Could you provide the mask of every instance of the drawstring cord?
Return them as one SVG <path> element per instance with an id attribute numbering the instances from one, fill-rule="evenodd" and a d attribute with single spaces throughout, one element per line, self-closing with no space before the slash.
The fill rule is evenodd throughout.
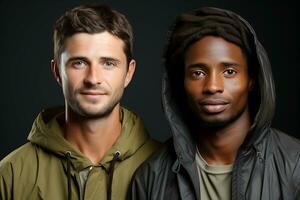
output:
<path id="1" fill-rule="evenodd" d="M 111 165 L 109 169 L 109 178 L 107 194 L 107 199 L 110 200 L 111 200 L 112 186 L 113 175 L 114 171 L 114 167 L 116 162 L 119 158 L 121 154 L 119 151 L 116 151 L 113 157 L 113 159 L 111 163 Z M 64 154 L 66 155 L 67 165 L 67 172 L 68 190 L 68 200 L 72 200 L 71 182 L 71 153 L 72 152 L 68 151 Z"/>
<path id="2" fill-rule="evenodd" d="M 116 151 L 113 157 L 113 159 L 110 166 L 109 171 L 109 180 L 108 185 L 107 196 L 107 200 L 111 200 L 112 188 L 112 184 L 114 171 L 114 167 L 117 160 L 118 160 L 121 153 L 118 151 Z"/>
<path id="3" fill-rule="evenodd" d="M 67 164 L 67 173 L 68 189 L 68 200 L 72 200 L 72 196 L 71 185 L 71 159 L 70 161 L 71 157 L 71 152 L 69 151 L 66 152 Z"/>

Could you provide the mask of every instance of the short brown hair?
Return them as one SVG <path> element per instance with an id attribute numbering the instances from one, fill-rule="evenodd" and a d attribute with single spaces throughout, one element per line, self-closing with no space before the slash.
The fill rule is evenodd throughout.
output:
<path id="1" fill-rule="evenodd" d="M 54 26 L 54 34 L 53 38 L 54 42 L 54 59 L 59 60 L 65 46 L 65 42 L 67 38 L 77 33 L 100 33 L 106 31 L 115 36 L 121 39 L 124 43 L 124 52 L 127 58 L 127 63 L 129 63 L 132 58 L 133 38 L 132 28 L 130 24 L 124 15 L 115 10 L 114 10 L 107 6 L 103 5 L 82 5 L 65 12 L 56 22 Z"/>

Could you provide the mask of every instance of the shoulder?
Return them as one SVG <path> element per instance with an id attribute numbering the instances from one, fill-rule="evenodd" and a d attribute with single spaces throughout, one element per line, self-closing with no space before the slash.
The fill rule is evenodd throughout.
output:
<path id="1" fill-rule="evenodd" d="M 6 199 L 10 199 L 10 195 L 15 183 L 29 184 L 30 181 L 34 183 L 34 178 L 35 176 L 31 173 L 37 170 L 36 164 L 38 161 L 36 151 L 36 147 L 30 143 L 26 143 L 9 154 L 2 160 L 0 162 L 0 200 L 2 196 L 2 198 Z"/>
<path id="2" fill-rule="evenodd" d="M 141 151 L 146 154 L 150 156 L 151 155 L 155 152 L 159 151 L 161 149 L 163 145 L 161 143 L 154 139 L 150 137 L 145 141 L 145 142 L 140 149 L 140 151 Z"/>
<path id="3" fill-rule="evenodd" d="M 18 168 L 27 163 L 31 163 L 31 165 L 34 158 L 35 160 L 36 156 L 36 146 L 29 142 L 21 146 L 13 151 L 0 161 L 0 172 L 2 175 L 3 170 L 7 169 L 10 166 L 14 168 Z"/>
<path id="4" fill-rule="evenodd" d="M 283 132 L 279 130 L 275 129 L 271 128 L 273 129 L 270 129 L 270 140 L 271 144 L 274 148 L 273 147 L 274 151 L 280 151 L 287 155 L 286 156 L 295 158 L 298 157 L 299 157 L 300 151 L 300 140 Z"/>
<path id="5" fill-rule="evenodd" d="M 163 173 L 164 174 L 169 170 L 174 162 L 175 162 L 176 158 L 173 146 L 172 140 L 169 140 L 163 144 L 161 148 L 146 160 L 137 170 L 134 177 L 137 178 L 145 178 L 150 176 L 148 175 L 155 176 L 159 176 Z"/>
<path id="6" fill-rule="evenodd" d="M 275 129 L 271 129 L 270 140 L 272 141 L 269 144 L 273 146 L 273 152 L 272 156 L 274 160 L 278 163 L 282 163 L 283 164 L 279 166 L 284 166 L 280 169 L 285 172 L 283 173 L 288 175 L 290 175 L 289 176 L 294 188 L 300 193 L 300 140 L 281 131 Z"/>
<path id="7" fill-rule="evenodd" d="M 134 175 L 131 183 L 131 187 L 128 193 L 129 197 L 128 199 L 162 199 L 161 196 L 162 195 L 160 191 L 164 188 L 167 183 L 169 174 L 171 171 L 171 167 L 175 159 L 174 158 L 172 147 L 173 147 L 172 140 L 165 143 L 161 149 L 155 153 L 144 162 L 136 171 Z"/>

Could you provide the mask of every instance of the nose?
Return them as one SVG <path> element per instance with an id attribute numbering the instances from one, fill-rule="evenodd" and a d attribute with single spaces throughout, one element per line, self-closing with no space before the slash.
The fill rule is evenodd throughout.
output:
<path id="1" fill-rule="evenodd" d="M 100 85 L 102 81 L 101 82 L 102 76 L 101 67 L 97 65 L 94 64 L 89 66 L 86 72 L 86 75 L 84 81 L 85 84 L 91 86 L 96 85 Z"/>
<path id="2" fill-rule="evenodd" d="M 222 93 L 224 89 L 223 81 L 222 77 L 215 72 L 211 73 L 206 77 L 205 85 L 204 86 L 204 90 L 203 90 L 205 94 L 209 94 Z"/>

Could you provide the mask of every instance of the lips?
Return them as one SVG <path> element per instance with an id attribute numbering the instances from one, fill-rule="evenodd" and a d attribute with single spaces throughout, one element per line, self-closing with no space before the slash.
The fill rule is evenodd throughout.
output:
<path id="1" fill-rule="evenodd" d="M 92 102 L 100 100 L 101 97 L 107 94 L 108 93 L 106 93 L 103 91 L 97 91 L 93 90 L 95 91 L 81 91 L 79 92 L 81 96 L 82 95 L 87 101 L 92 101 Z"/>
<path id="2" fill-rule="evenodd" d="M 98 95 L 105 95 L 105 93 L 104 92 L 94 91 L 84 91 L 80 92 L 80 94 L 85 95 L 97 96 Z"/>
<path id="3" fill-rule="evenodd" d="M 201 109 L 205 112 L 209 114 L 216 114 L 222 112 L 228 107 L 229 103 L 228 101 L 221 99 L 204 99 L 199 102 L 199 104 Z"/>

